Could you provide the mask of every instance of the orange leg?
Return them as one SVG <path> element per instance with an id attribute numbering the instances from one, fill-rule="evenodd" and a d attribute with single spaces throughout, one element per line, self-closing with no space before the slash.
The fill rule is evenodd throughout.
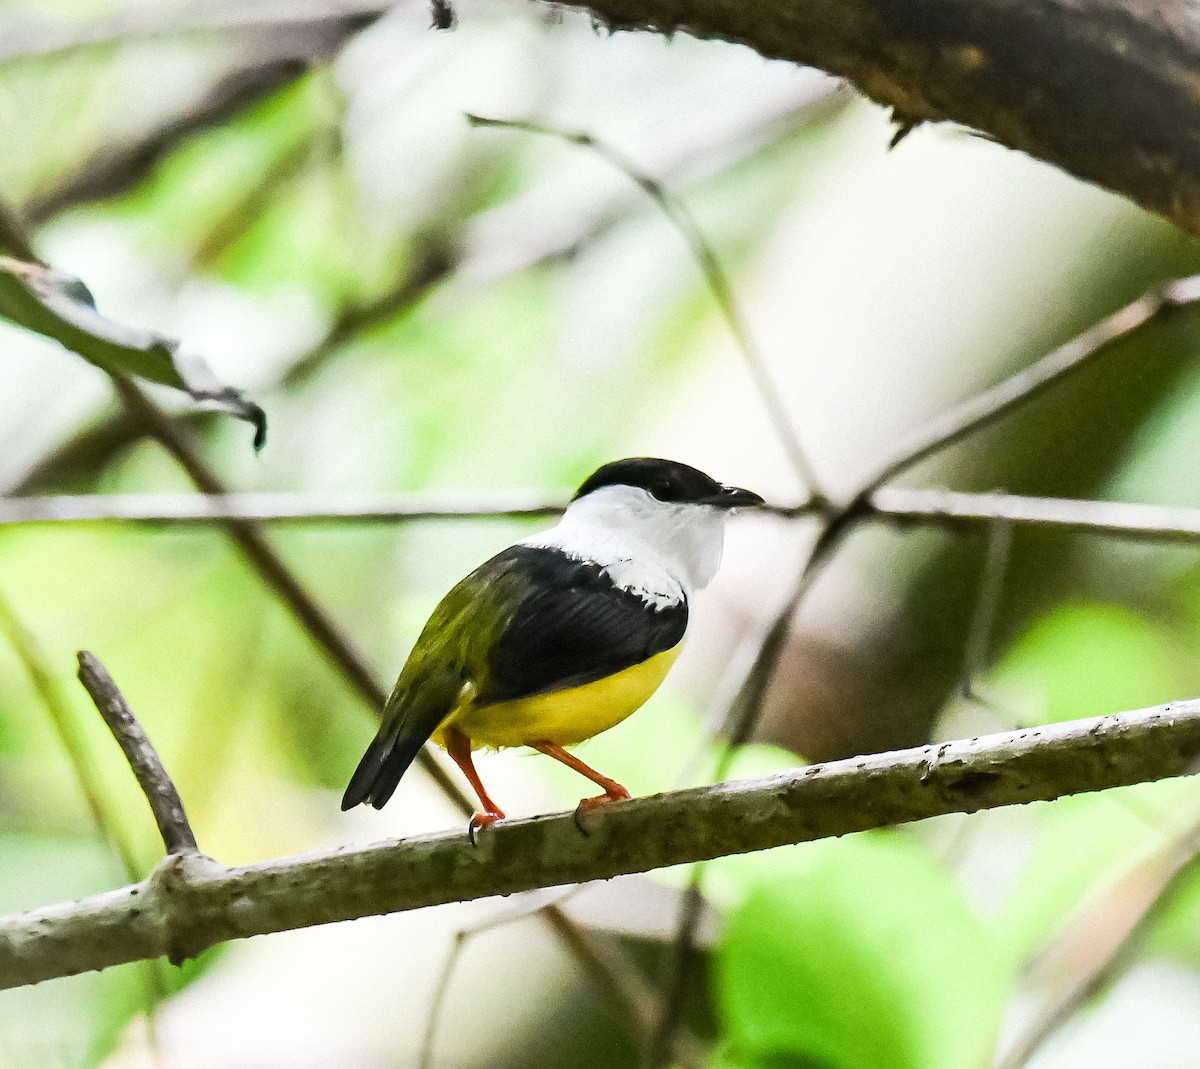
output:
<path id="1" fill-rule="evenodd" d="M 470 739 L 458 730 L 451 727 L 445 729 L 444 734 L 448 753 L 465 775 L 480 800 L 484 811 L 474 813 L 469 824 L 469 831 L 473 841 L 475 829 L 489 826 L 499 820 L 505 818 L 505 814 L 488 795 L 474 766 L 471 754 Z"/>
<path id="2" fill-rule="evenodd" d="M 625 800 L 631 797 L 630 792 L 623 786 L 593 769 L 561 747 L 548 741 L 537 741 L 528 743 L 532 748 L 557 760 L 583 775 L 604 789 L 604 795 L 582 799 L 579 804 L 578 811 L 586 811 L 609 802 Z"/>

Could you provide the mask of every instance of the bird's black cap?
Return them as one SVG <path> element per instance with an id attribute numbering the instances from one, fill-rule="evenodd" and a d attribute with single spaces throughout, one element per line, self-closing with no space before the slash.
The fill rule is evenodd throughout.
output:
<path id="1" fill-rule="evenodd" d="M 704 504 L 727 508 L 756 506 L 763 504 L 763 499 L 751 491 L 719 483 L 701 471 L 684 463 L 653 457 L 637 457 L 613 461 L 599 468 L 580 487 L 572 500 L 577 500 L 601 488 L 611 486 L 629 486 L 641 488 L 662 502 Z"/>

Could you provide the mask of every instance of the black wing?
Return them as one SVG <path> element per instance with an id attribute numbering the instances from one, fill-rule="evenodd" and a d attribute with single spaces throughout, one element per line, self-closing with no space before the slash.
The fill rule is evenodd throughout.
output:
<path id="1" fill-rule="evenodd" d="M 488 679 L 478 698 L 481 704 L 491 704 L 587 683 L 628 668 L 677 645 L 684 635 L 689 614 L 685 599 L 657 609 L 639 595 L 616 586 L 600 566 L 571 558 L 556 550 L 538 547 L 516 546 L 505 552 L 520 557 L 520 570 L 531 582 L 488 658 Z"/>

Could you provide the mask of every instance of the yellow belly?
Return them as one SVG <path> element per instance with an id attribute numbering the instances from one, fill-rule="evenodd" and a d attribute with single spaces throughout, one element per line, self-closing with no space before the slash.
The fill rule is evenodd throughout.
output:
<path id="1" fill-rule="evenodd" d="M 563 746 L 578 743 L 614 726 L 638 709 L 660 685 L 681 649 L 682 643 L 620 672 L 583 685 L 505 702 L 479 706 L 469 701 L 455 709 L 434 734 L 433 740 L 444 747 L 443 734 L 445 728 L 452 726 L 471 739 L 472 746 L 497 748 L 525 745 L 537 741 L 547 741 Z"/>

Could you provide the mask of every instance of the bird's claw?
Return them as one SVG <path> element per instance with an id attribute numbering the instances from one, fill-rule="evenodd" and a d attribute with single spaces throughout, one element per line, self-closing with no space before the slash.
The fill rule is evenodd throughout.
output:
<path id="1" fill-rule="evenodd" d="M 595 809 L 607 804 L 627 800 L 631 798 L 630 792 L 620 784 L 615 784 L 602 795 L 581 799 L 574 813 L 574 823 L 582 835 L 586 836 L 590 834 L 583 821 L 584 816 Z"/>
<path id="2" fill-rule="evenodd" d="M 468 833 L 471 844 L 476 846 L 476 832 L 481 829 L 489 827 L 506 815 L 502 812 L 492 812 L 475 812 L 470 819 L 468 827 Z"/>

